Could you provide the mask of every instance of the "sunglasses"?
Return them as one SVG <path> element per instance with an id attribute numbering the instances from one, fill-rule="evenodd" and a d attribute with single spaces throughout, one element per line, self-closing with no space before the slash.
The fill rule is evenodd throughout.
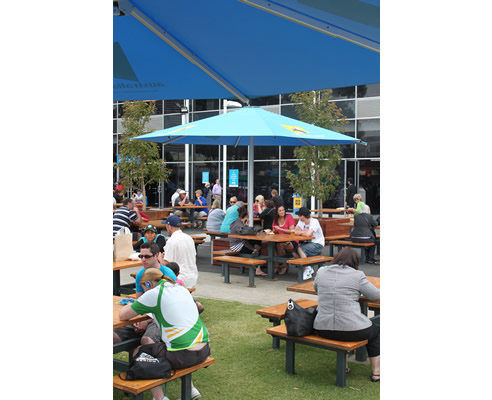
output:
<path id="1" fill-rule="evenodd" d="M 141 258 L 149 259 L 155 256 L 156 255 L 145 255 L 139 254 L 138 257 Z"/>
<path id="2" fill-rule="evenodd" d="M 230 204 L 235 204 L 237 202 L 233 201 L 230 201 Z"/>

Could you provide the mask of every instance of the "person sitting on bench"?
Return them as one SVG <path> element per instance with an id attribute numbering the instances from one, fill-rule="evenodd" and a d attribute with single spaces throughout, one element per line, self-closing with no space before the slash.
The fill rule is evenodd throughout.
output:
<path id="1" fill-rule="evenodd" d="M 369 264 L 380 264 L 378 260 L 375 260 L 375 252 L 377 240 L 374 228 L 378 224 L 371 215 L 369 206 L 363 205 L 359 214 L 355 214 L 354 219 L 354 225 L 350 233 L 351 242 L 368 243 L 375 243 L 374 245 L 361 250 L 366 252 L 366 262 Z"/>
<path id="2" fill-rule="evenodd" d="M 121 320 L 128 320 L 138 315 L 150 314 L 157 322 L 159 327 L 162 341 L 154 344 L 141 346 L 134 351 L 135 356 L 140 349 L 156 357 L 165 357 L 174 369 L 187 368 L 205 361 L 210 354 L 209 339 L 209 334 L 199 315 L 192 296 L 186 288 L 180 285 L 157 269 L 149 268 L 143 274 L 140 283 L 146 292 L 133 303 L 122 308 L 119 316 Z M 155 400 L 169 400 L 163 393 L 161 386 L 150 389 Z M 201 397 L 200 393 L 192 384 L 191 399 L 197 399 Z"/>
<path id="3" fill-rule="evenodd" d="M 354 341 L 369 340 L 366 346 L 372 371 L 371 381 L 376 382 L 380 380 L 380 330 L 370 319 L 361 312 L 359 300 L 361 294 L 372 300 L 379 300 L 381 291 L 366 279 L 364 272 L 358 270 L 360 259 L 354 248 L 344 247 L 335 257 L 332 264 L 319 268 L 313 284 L 314 289 L 318 295 L 318 302 L 317 315 L 314 322 L 313 327 L 318 335 L 327 339 L 343 341 Z"/>

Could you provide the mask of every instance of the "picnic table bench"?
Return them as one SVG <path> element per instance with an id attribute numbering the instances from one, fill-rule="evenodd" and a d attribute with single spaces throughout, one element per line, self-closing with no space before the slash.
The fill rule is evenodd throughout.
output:
<path id="1" fill-rule="evenodd" d="M 143 400 L 143 396 L 144 392 L 151 389 L 174 380 L 181 378 L 181 400 L 191 400 L 191 391 L 192 373 L 197 371 L 202 368 L 205 368 L 215 363 L 215 359 L 209 356 L 204 362 L 187 368 L 172 370 L 176 373 L 171 378 L 163 379 L 133 380 L 129 381 L 122 379 L 126 377 L 126 372 L 113 377 L 113 387 L 127 393 L 131 393 L 136 400 Z"/>
<path id="2" fill-rule="evenodd" d="M 319 256 L 314 256 L 303 258 L 298 258 L 290 259 L 285 262 L 290 265 L 294 265 L 297 267 L 298 275 L 298 283 L 303 282 L 303 271 L 305 266 L 311 265 L 318 266 L 333 260 L 333 257 L 328 256 L 318 255 Z"/>
<path id="3" fill-rule="evenodd" d="M 232 265 L 232 267 L 245 267 L 249 269 L 249 287 L 255 288 L 254 284 L 255 270 L 258 266 L 262 266 L 267 264 L 267 260 L 262 259 L 242 257 L 228 256 L 220 256 L 218 257 L 214 257 L 213 260 L 222 262 L 222 273 L 224 277 L 224 283 L 230 283 L 229 269 Z"/>
<path id="4" fill-rule="evenodd" d="M 349 240 L 331 240 L 330 242 L 329 240 L 330 250 L 330 256 L 333 256 L 333 247 L 336 245 L 339 251 L 341 247 L 349 246 L 351 247 L 360 248 L 361 250 L 361 264 L 365 264 L 365 248 L 376 245 L 375 244 L 375 242 L 366 242 L 368 243 L 360 242 L 353 242 Z"/>
<path id="5" fill-rule="evenodd" d="M 257 314 L 264 318 L 266 318 L 276 326 L 280 325 L 285 316 L 286 306 L 287 308 L 287 303 L 284 303 L 276 305 L 267 307 L 256 311 Z M 304 308 L 317 307 L 318 303 L 317 300 L 302 299 L 298 299 L 294 301 L 300 306 Z M 272 349 L 279 349 L 280 338 L 274 336 L 272 342 Z"/>
<path id="6" fill-rule="evenodd" d="M 300 337 L 287 336 L 286 326 L 283 324 L 272 327 L 266 330 L 267 333 L 282 340 L 286 340 L 286 373 L 294 375 L 295 373 L 295 345 L 297 343 L 334 351 L 337 353 L 336 367 L 336 385 L 340 387 L 346 387 L 346 357 L 351 352 L 366 345 L 368 342 L 367 340 L 351 342 L 337 341 L 323 338 L 314 334 Z"/>

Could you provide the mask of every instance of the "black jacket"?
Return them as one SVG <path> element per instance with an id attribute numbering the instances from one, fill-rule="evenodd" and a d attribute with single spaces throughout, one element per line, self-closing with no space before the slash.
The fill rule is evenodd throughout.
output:
<path id="1" fill-rule="evenodd" d="M 358 238 L 360 239 L 365 238 L 370 238 L 375 241 L 376 235 L 374 229 L 377 224 L 373 217 L 370 214 L 362 213 L 354 215 L 354 226 L 350 234 L 351 239 Z"/>
<path id="2" fill-rule="evenodd" d="M 355 205 L 353 197 L 357 192 L 356 187 L 352 184 L 347 187 L 346 196 L 346 200 L 348 207 L 353 208 L 355 208 Z"/>

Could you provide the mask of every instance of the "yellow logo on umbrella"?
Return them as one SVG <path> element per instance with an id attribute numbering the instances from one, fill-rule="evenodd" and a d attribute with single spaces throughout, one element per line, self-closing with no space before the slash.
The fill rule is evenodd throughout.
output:
<path id="1" fill-rule="evenodd" d="M 170 133 L 169 131 L 169 135 L 171 133 L 179 132 L 180 131 L 194 127 L 196 125 L 188 125 L 190 126 L 180 128 L 172 131 Z"/>
<path id="2" fill-rule="evenodd" d="M 285 128 L 294 133 L 307 133 L 309 132 L 297 126 L 293 126 L 283 125 L 281 123 L 281 126 Z"/>

